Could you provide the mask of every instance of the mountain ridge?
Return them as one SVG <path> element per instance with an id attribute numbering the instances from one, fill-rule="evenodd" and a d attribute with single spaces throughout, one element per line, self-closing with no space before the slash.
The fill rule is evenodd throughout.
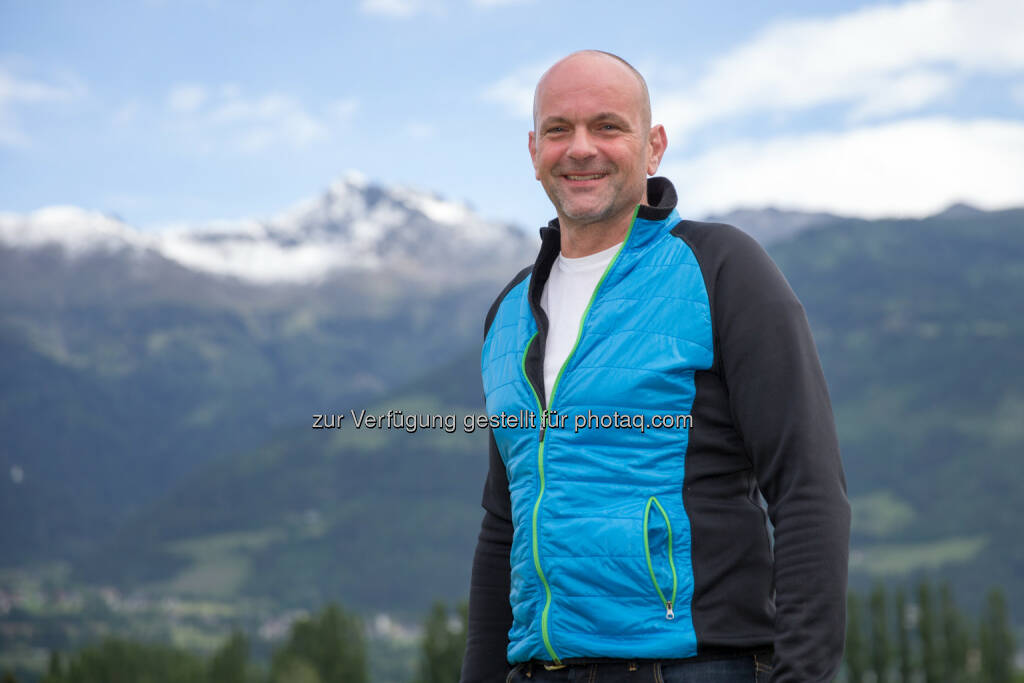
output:
<path id="1" fill-rule="evenodd" d="M 483 276 L 494 271 L 489 264 L 478 264 L 486 258 L 500 263 L 525 250 L 531 239 L 510 224 L 484 220 L 463 203 L 444 200 L 435 194 L 403 186 L 386 187 L 350 173 L 331 183 L 321 195 L 301 200 L 268 219 L 243 219 L 172 226 L 153 232 L 142 231 L 110 215 L 71 206 L 49 206 L 27 214 L 0 213 L 0 244 L 12 249 L 57 247 L 73 259 L 94 252 L 126 252 L 139 256 L 154 253 L 193 270 L 265 284 L 313 284 L 345 272 L 397 272 L 420 280 L 439 279 L 446 282 Z M 444 250 L 454 242 L 468 255 L 460 269 L 450 269 Z"/>
<path id="2" fill-rule="evenodd" d="M 298 201 L 268 218 L 249 218 L 173 224 L 149 232 L 134 227 L 115 215 L 68 205 L 47 206 L 28 213 L 0 212 L 0 245 L 12 249 L 58 248 L 71 259 L 96 252 L 158 255 L 189 269 L 260 284 L 318 284 L 342 273 L 399 272 L 416 280 L 450 282 L 461 277 L 484 277 L 494 272 L 492 261 L 506 262 L 516 254 L 527 254 L 539 244 L 532 231 L 478 217 L 468 205 L 418 188 L 373 182 L 351 170 L 329 184 L 321 193 Z M 767 247 L 806 230 L 854 219 L 825 212 L 764 207 L 738 207 L 728 212 L 705 216 L 702 220 L 734 224 Z M 956 203 L 933 216 L 968 217 L 985 212 L 963 203 Z M 459 270 L 446 266 L 452 241 L 478 258 L 464 259 Z"/>

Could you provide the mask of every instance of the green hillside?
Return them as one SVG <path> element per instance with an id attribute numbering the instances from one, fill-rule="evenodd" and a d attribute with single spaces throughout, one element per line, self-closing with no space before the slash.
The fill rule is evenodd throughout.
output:
<path id="1" fill-rule="evenodd" d="M 313 429 L 311 413 L 256 449 L 218 459 L 188 478 L 158 505 L 140 517 L 110 545 L 104 546 L 78 567 L 81 579 L 114 581 L 175 594 L 226 599 L 239 595 L 272 597 L 278 603 L 314 607 L 331 598 L 362 609 L 381 609 L 418 614 L 440 596 L 459 597 L 465 594 L 476 528 L 482 514 L 479 501 L 486 464 L 486 434 L 465 431 L 465 416 L 480 412 L 480 393 L 476 354 L 466 354 L 406 387 L 394 398 L 373 404 L 341 403 L 328 407 L 345 416 L 342 429 Z M 365 411 L 376 416 L 400 409 L 404 416 L 441 416 L 434 428 L 356 429 L 350 411 Z"/>
<path id="2" fill-rule="evenodd" d="M 802 234 L 770 250 L 807 308 L 831 388 L 855 516 L 851 565 L 854 586 L 880 578 L 904 583 L 923 573 L 950 577 L 970 607 L 993 585 L 1005 586 L 1016 614 L 1024 614 L 1023 551 L 1015 541 L 1024 511 L 1024 475 L 1020 463 L 1024 425 L 1024 211 L 946 214 L 920 221 L 845 221 Z M 268 595 L 309 604 L 336 597 L 347 604 L 394 610 L 424 607 L 435 596 L 458 598 L 467 591 L 469 563 L 480 513 L 478 503 L 486 459 L 481 436 L 435 430 L 416 433 L 354 430 L 348 417 L 342 430 L 312 430 L 308 416 L 257 448 L 240 451 L 204 468 L 138 520 L 106 556 L 114 559 L 92 577 L 119 569 L 124 580 L 155 576 L 149 553 L 162 552 L 187 563 L 184 570 L 163 562 L 158 587 L 199 593 Z M 372 412 L 464 413 L 481 409 L 475 347 L 463 357 L 371 407 L 340 401 L 336 413 L 366 407 Z"/>
<path id="3" fill-rule="evenodd" d="M 1024 225 L 1024 210 L 983 213 L 961 209 L 921 221 L 844 221 L 832 229 L 809 232 L 774 249 L 772 253 L 806 306 L 830 385 L 855 514 L 851 567 L 855 583 L 878 577 L 900 580 L 920 572 L 938 573 L 951 579 L 974 607 L 986 587 L 1004 585 L 1017 615 L 1024 613 L 1024 549 L 1016 542 L 1024 515 Z"/>
<path id="4" fill-rule="evenodd" d="M 34 561 L 77 558 L 90 553 L 211 458 L 256 448 L 278 432 L 308 423 L 310 413 L 386 394 L 434 362 L 448 360 L 476 336 L 491 288 L 470 283 L 448 290 L 449 297 L 391 275 L 332 280 L 318 285 L 265 287 L 201 275 L 155 256 L 147 259 L 114 253 L 68 261 L 56 250 L 25 252 L 0 248 L 0 472 L 0 567 L 21 566 Z"/>

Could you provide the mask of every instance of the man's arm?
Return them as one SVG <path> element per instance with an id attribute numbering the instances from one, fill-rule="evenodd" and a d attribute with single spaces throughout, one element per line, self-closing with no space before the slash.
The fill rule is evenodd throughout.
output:
<path id="1" fill-rule="evenodd" d="M 804 310 L 777 267 L 758 244 L 738 231 L 715 274 L 714 317 L 722 374 L 728 389 L 734 419 L 750 457 L 774 527 L 774 544 L 776 604 L 774 681 L 831 681 L 837 674 L 844 646 L 850 510 L 827 386 Z"/>
<path id="2" fill-rule="evenodd" d="M 473 563 L 470 591 L 469 618 L 466 650 L 461 672 L 460 683 L 499 683 L 505 680 L 510 667 L 507 663 L 508 634 L 513 620 L 509 599 L 510 593 L 510 554 L 513 537 L 513 529 L 507 474 L 492 433 L 489 438 L 489 470 L 485 484 L 482 504 L 485 510 Z"/>

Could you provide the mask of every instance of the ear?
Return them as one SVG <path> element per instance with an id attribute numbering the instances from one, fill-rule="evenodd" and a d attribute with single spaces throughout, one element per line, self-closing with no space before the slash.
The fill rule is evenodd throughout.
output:
<path id="1" fill-rule="evenodd" d="M 537 167 L 537 160 L 536 137 L 534 131 L 530 131 L 528 143 L 529 151 L 535 171 L 535 176 L 538 181 L 540 178 L 539 171 Z"/>
<path id="2" fill-rule="evenodd" d="M 664 127 L 659 124 L 652 127 L 649 136 L 648 144 L 649 146 L 649 153 L 647 167 L 647 175 L 654 175 L 658 168 L 667 146 L 667 136 Z"/>

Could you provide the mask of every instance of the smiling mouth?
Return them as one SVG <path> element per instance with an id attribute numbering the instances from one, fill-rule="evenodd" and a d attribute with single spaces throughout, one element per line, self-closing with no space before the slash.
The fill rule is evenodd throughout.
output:
<path id="1" fill-rule="evenodd" d="M 567 174 L 564 177 L 572 181 L 577 181 L 596 180 L 604 177 L 605 174 L 574 175 Z"/>

